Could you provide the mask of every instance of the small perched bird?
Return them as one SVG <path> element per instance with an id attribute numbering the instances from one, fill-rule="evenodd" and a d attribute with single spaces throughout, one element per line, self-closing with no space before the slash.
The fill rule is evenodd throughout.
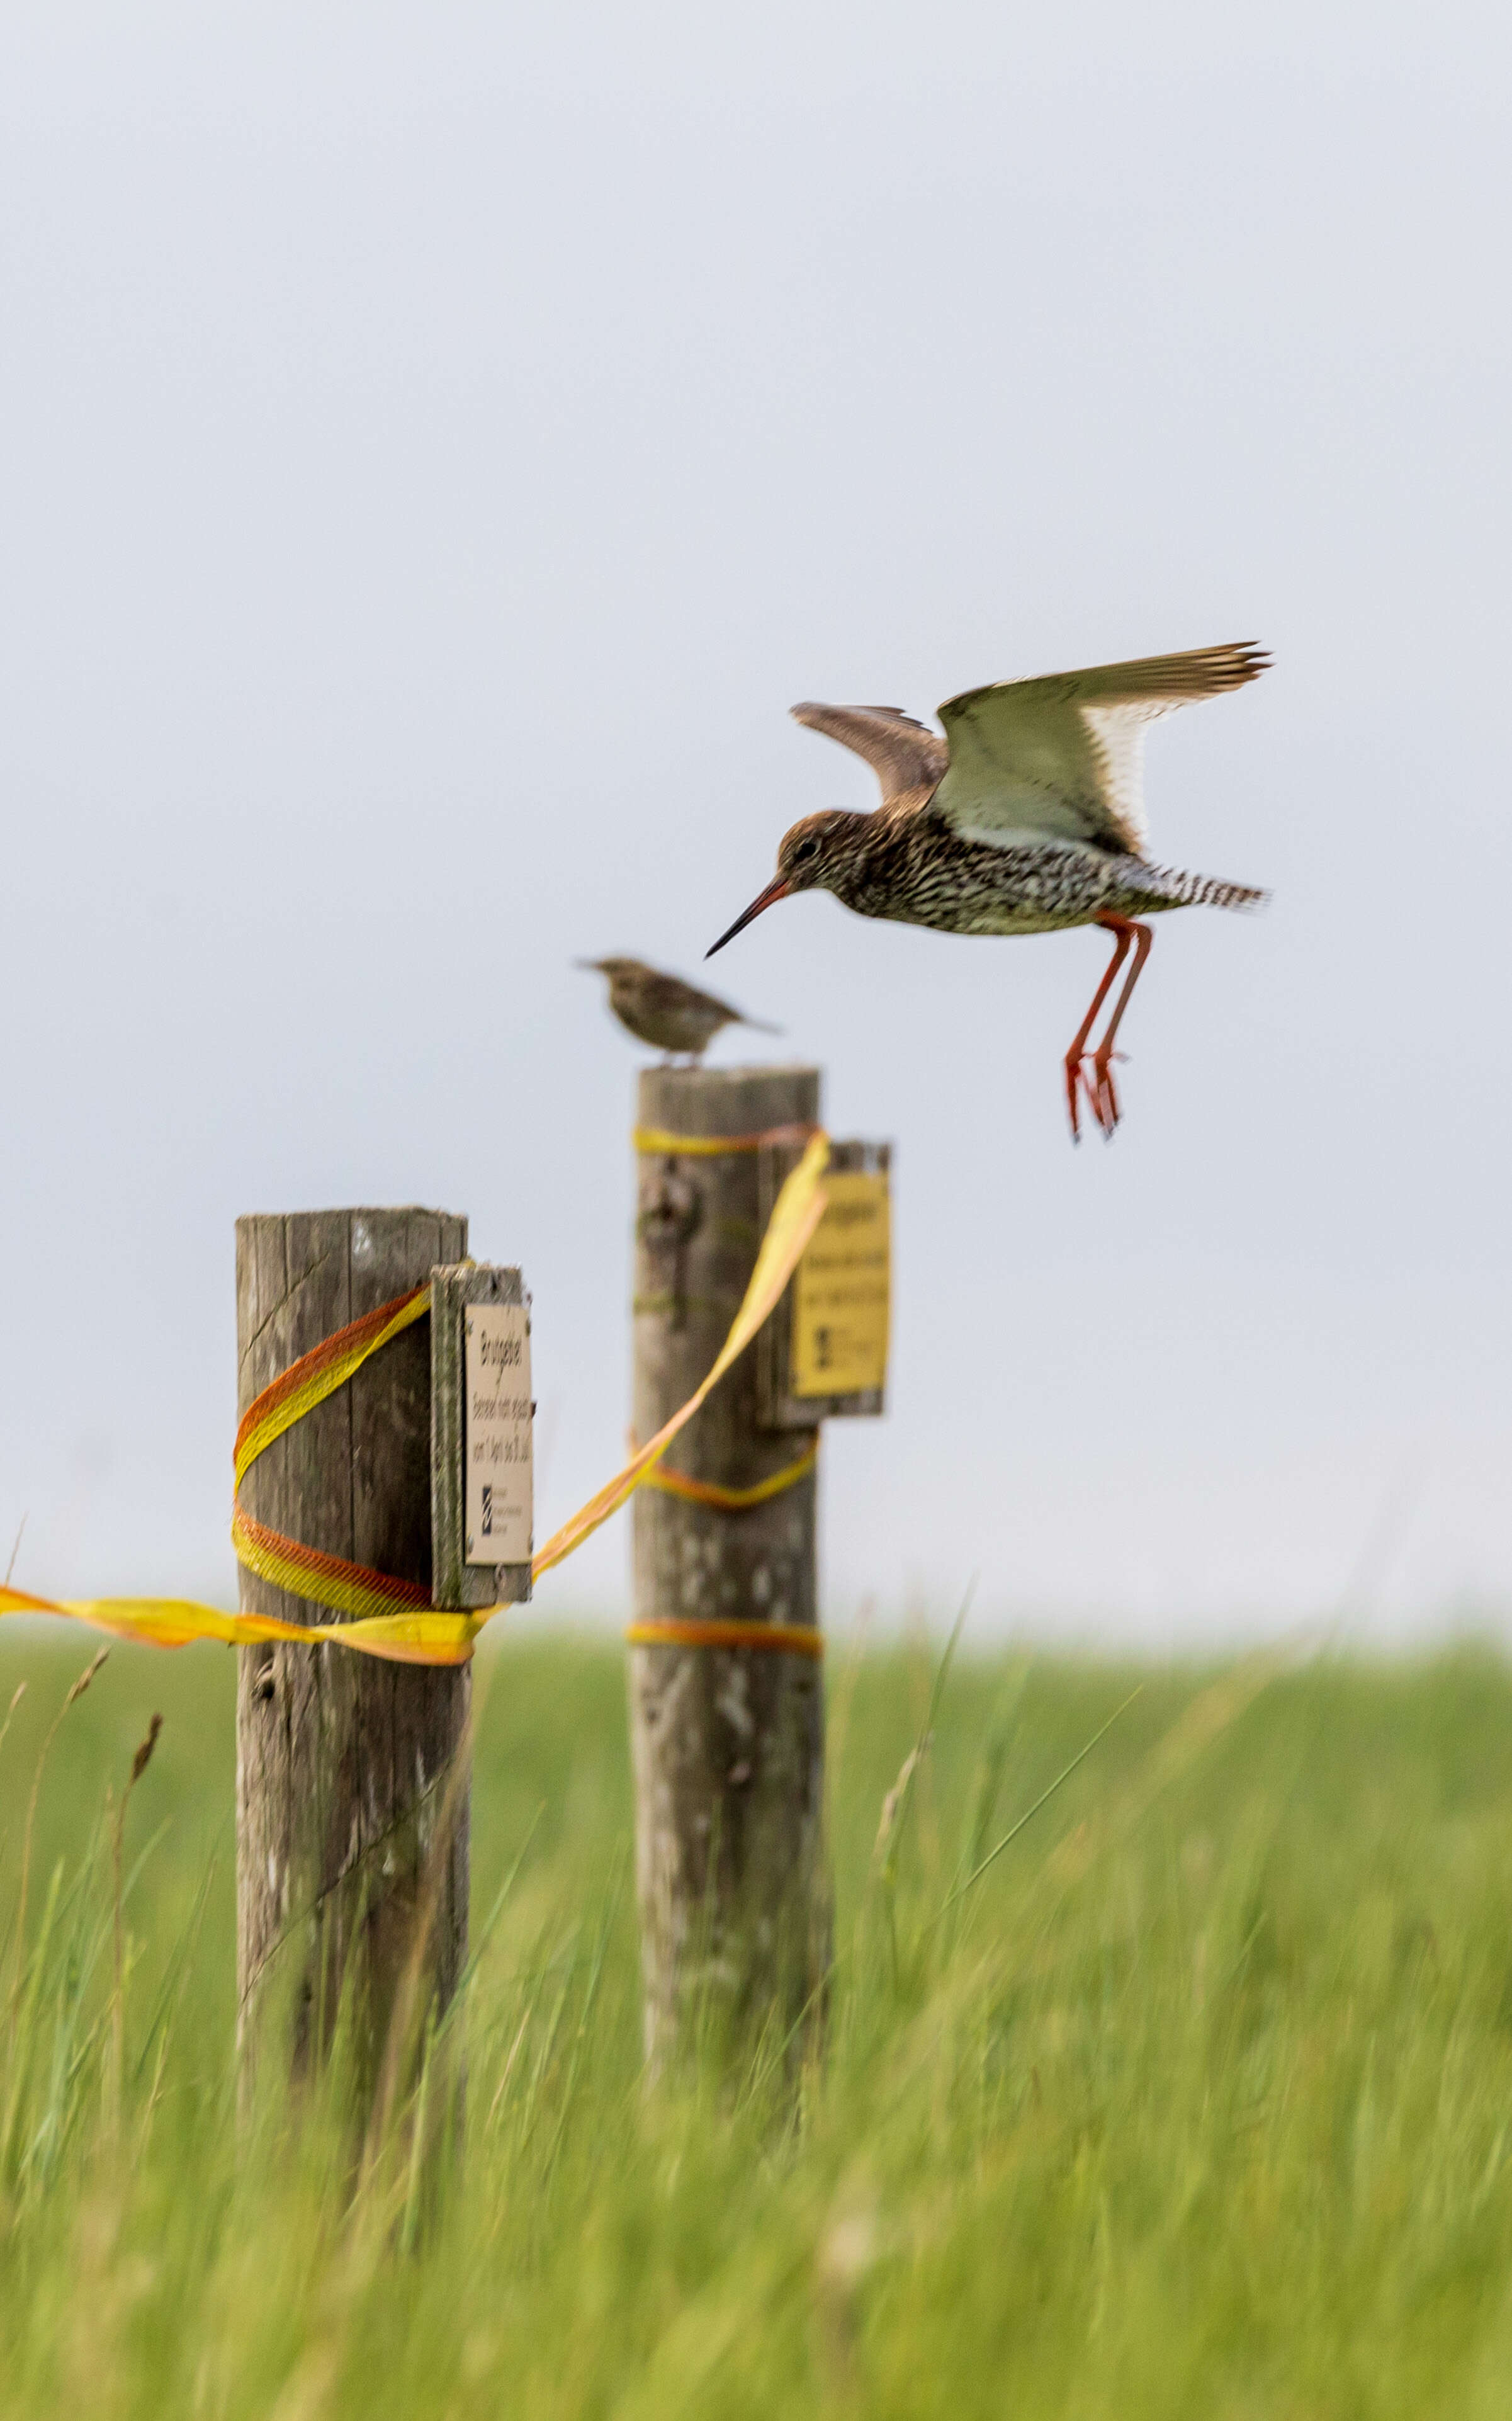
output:
<path id="1" fill-rule="evenodd" d="M 746 1016 L 728 1003 L 697 989 L 679 978 L 633 959 L 612 956 L 596 961 L 577 961 L 579 967 L 602 974 L 608 980 L 609 1006 L 619 1023 L 634 1037 L 671 1054 L 686 1054 L 693 1062 L 700 1059 L 716 1034 L 729 1023 L 742 1023 L 771 1035 L 781 1030 Z"/>
<path id="2" fill-rule="evenodd" d="M 855 913 L 966 934 L 1028 934 L 1096 923 L 1114 935 L 1114 953 L 1063 1063 L 1072 1137 L 1080 1138 L 1079 1096 L 1083 1092 L 1097 1126 L 1110 1137 L 1121 1115 L 1113 1073 L 1114 1041 L 1153 940 L 1144 915 L 1198 903 L 1236 909 L 1258 904 L 1265 893 L 1247 886 L 1157 867 L 1148 861 L 1140 786 L 1145 726 L 1178 706 L 1243 686 L 1266 669 L 1270 657 L 1247 642 L 976 689 L 950 699 L 939 709 L 943 739 L 898 709 L 800 703 L 793 717 L 856 751 L 879 775 L 883 805 L 873 814 L 835 810 L 810 815 L 789 828 L 779 848 L 776 877 L 707 953 L 711 957 L 772 903 L 801 890 L 825 887 Z M 1098 1048 L 1088 1053 L 1092 1027 L 1131 947 L 1134 959 Z"/>

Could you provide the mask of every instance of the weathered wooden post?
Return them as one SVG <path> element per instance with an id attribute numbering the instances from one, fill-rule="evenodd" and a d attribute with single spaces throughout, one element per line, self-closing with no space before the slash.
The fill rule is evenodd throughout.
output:
<path id="1" fill-rule="evenodd" d="M 467 1667 L 397 1665 L 325 1644 L 308 1649 L 283 1643 L 241 1650 L 238 1698 L 239 2027 L 247 2074 L 269 1987 L 293 2021 L 287 2056 L 299 2075 L 327 2048 L 341 1997 L 347 1997 L 363 2097 L 372 2090 L 402 1991 L 414 2026 L 452 1994 L 466 1956 L 470 1792 L 460 1768 L 471 1693 Z M 463 1536 L 473 1477 L 462 1487 L 466 1387 L 475 1375 L 471 1305 L 513 1304 L 486 1316 L 513 1334 L 525 1320 L 519 1273 L 459 1268 L 468 1246 L 466 1219 L 413 1208 L 250 1217 L 237 1221 L 238 1382 L 241 1412 L 289 1366 L 356 1319 L 432 1280 L 432 1316 L 399 1334 L 262 1453 L 244 1477 L 241 1503 L 255 1521 L 306 1546 L 427 1588 L 432 1582 L 432 1504 L 438 1603 L 460 1608 L 529 1594 L 528 1402 L 524 1408 L 523 1532 L 520 1486 L 501 1491 L 499 1546 Z M 305 1625 L 340 1617 L 242 1570 L 242 1607 Z M 505 1439 L 519 1434 L 519 1404 L 481 1405 Z"/>
<path id="2" fill-rule="evenodd" d="M 881 1410 L 881 1387 L 865 1406 L 792 1396 L 783 1369 L 762 1363 L 759 1339 L 730 1370 L 634 1501 L 634 1619 L 685 1634 L 631 1649 L 630 1688 L 647 2063 L 656 2070 L 710 2009 L 723 2024 L 802 2049 L 805 2017 L 818 2018 L 831 1953 L 831 1905 L 822 1835 L 823 1717 L 816 1556 L 818 1420 L 832 1409 Z M 654 1068 L 640 1075 L 632 1411 L 637 1440 L 649 1438 L 691 1394 L 711 1366 L 746 1289 L 774 1191 L 802 1147 L 759 1142 L 769 1132 L 818 1121 L 819 1071 L 800 1068 L 720 1070 Z M 711 1644 L 692 1634 L 710 1623 L 750 1624 L 763 1645 Z"/>

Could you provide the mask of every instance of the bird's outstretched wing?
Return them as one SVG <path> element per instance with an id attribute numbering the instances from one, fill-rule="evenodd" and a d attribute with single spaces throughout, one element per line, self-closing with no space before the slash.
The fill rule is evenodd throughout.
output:
<path id="1" fill-rule="evenodd" d="M 933 805 L 962 836 L 1003 845 L 1024 834 L 1077 840 L 1140 855 L 1146 841 L 1141 777 L 1146 724 L 1192 700 L 1214 696 L 1257 678 L 1270 659 L 1249 642 L 980 688 L 950 699 L 938 710 L 948 740 L 949 765 L 934 794 Z"/>
<path id="2" fill-rule="evenodd" d="M 790 710 L 795 720 L 839 742 L 865 758 L 878 775 L 884 802 L 922 787 L 933 787 L 944 773 L 949 757 L 945 742 L 900 710 L 883 707 L 840 706 L 803 701 Z"/>

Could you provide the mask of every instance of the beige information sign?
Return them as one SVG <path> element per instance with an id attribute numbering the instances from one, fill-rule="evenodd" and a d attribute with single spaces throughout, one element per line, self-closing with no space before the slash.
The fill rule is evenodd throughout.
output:
<path id="1" fill-rule="evenodd" d="M 526 1563 L 533 1551 L 532 1409 L 528 1313 L 522 1304 L 481 1304 L 466 1307 L 464 1324 L 465 1427 L 465 1561 L 469 1566 Z"/>
<path id="2" fill-rule="evenodd" d="M 833 1173 L 824 1179 L 829 1205 L 798 1268 L 793 1286 L 791 1386 L 795 1398 L 825 1397 L 882 1388 L 885 1382 L 890 1313 L 890 1205 L 886 1173 Z"/>

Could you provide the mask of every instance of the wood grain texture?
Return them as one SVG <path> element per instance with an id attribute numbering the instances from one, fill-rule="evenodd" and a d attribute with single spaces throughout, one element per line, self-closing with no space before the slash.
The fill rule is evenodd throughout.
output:
<path id="1" fill-rule="evenodd" d="M 633 1647 L 629 1676 L 647 2063 L 663 2068 L 689 2028 L 714 2014 L 743 2034 L 776 2023 L 779 2038 L 811 2006 L 830 1962 L 831 1914 L 822 1843 L 823 1678 L 813 1659 L 771 1650 Z M 718 1352 L 749 1281 L 761 1232 L 756 1153 L 637 1161 L 633 1427 L 647 1439 L 695 1388 Z M 816 1481 L 813 1475 L 755 1508 L 730 1515 L 644 1488 L 633 1498 L 635 1618 L 740 1618 L 813 1627 L 817 1623 Z M 638 1125 L 697 1136 L 739 1135 L 818 1115 L 819 1071 L 806 1068 L 704 1070 L 654 1068 L 640 1075 Z M 670 1467 L 726 1486 L 745 1488 L 787 1467 L 795 1458 L 795 1438 L 758 1427 L 755 1351 L 748 1349 L 671 1448 Z"/>
<path id="2" fill-rule="evenodd" d="M 812 1430 L 817 1423 L 834 1417 L 880 1417 L 886 1410 L 884 1388 L 864 1389 L 824 1397 L 800 1398 L 792 1393 L 790 1383 L 793 1288 L 791 1282 L 756 1340 L 757 1418 L 764 1429 L 779 1430 Z M 763 1228 L 770 1218 L 782 1186 L 801 1160 L 802 1147 L 791 1141 L 764 1145 L 758 1156 L 758 1205 Z M 834 1173 L 891 1174 L 891 1146 L 886 1143 L 832 1140 L 828 1168 Z"/>
<path id="3" fill-rule="evenodd" d="M 519 1268 L 469 1263 L 435 1269 L 431 1282 L 431 1512 L 434 1603 L 443 1607 L 468 1610 L 530 1600 L 532 1575 L 530 1563 L 469 1566 L 466 1561 L 464 1463 L 466 1416 L 464 1320 L 467 1306 L 476 1304 L 524 1304 L 528 1301 Z"/>
<path id="4" fill-rule="evenodd" d="M 288 2022 L 287 2059 L 297 2075 L 328 2045 L 340 1992 L 348 1992 L 361 2075 L 373 2080 L 418 1921 L 428 1927 L 423 1998 L 448 1999 L 465 1960 L 469 1855 L 467 1787 L 453 1772 L 471 1704 L 468 1669 L 401 1667 L 324 1646 L 309 1649 L 280 1644 L 240 1650 L 237 1790 L 239 2028 L 245 2077 L 274 2005 Z M 261 1455 L 243 1483 L 242 1501 L 256 1518 L 311 1546 L 427 1585 L 431 1582 L 429 1323 L 410 1327 Z M 246 1217 L 237 1222 L 238 1411 L 293 1362 L 341 1326 L 428 1279 L 433 1266 L 466 1255 L 466 1219 L 412 1208 Z M 241 1605 L 297 1623 L 338 1618 L 242 1570 Z"/>

